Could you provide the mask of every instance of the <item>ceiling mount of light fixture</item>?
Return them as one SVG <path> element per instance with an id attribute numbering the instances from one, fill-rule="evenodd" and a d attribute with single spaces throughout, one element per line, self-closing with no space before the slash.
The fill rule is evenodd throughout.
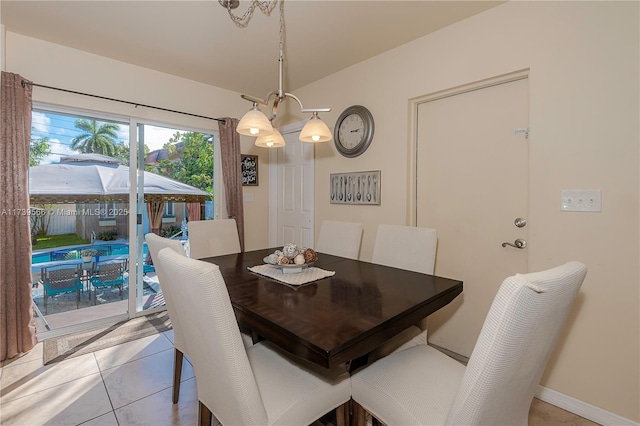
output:
<path id="1" fill-rule="evenodd" d="M 240 2 L 238 1 L 240 0 L 219 0 L 219 3 L 226 9 L 234 9 L 238 8 Z"/>
<path id="2" fill-rule="evenodd" d="M 281 134 L 272 127 L 271 123 L 276 117 L 279 104 L 287 98 L 295 99 L 302 113 L 312 113 L 312 117 L 305 125 L 300 134 L 300 140 L 304 142 L 324 142 L 332 140 L 333 136 L 327 125 L 318 116 L 318 112 L 329 112 L 332 108 L 318 108 L 310 109 L 304 108 L 302 103 L 298 97 L 291 93 L 285 92 L 283 88 L 284 74 L 284 40 L 285 32 L 284 9 L 284 0 L 277 0 L 265 1 L 253 0 L 247 11 L 242 16 L 238 16 L 233 13 L 234 5 L 238 1 L 228 0 L 219 0 L 220 4 L 227 9 L 232 21 L 239 27 L 246 27 L 250 20 L 256 7 L 269 16 L 276 4 L 280 4 L 279 10 L 280 14 L 278 73 L 278 89 L 270 92 L 262 99 L 243 94 L 240 96 L 253 104 L 252 109 L 242 117 L 237 127 L 237 133 L 257 137 L 256 145 L 263 147 L 275 147 L 284 146 L 285 142 Z M 257 107 L 271 108 L 271 114 L 269 118 Z M 264 122 L 269 123 L 267 127 Z"/>

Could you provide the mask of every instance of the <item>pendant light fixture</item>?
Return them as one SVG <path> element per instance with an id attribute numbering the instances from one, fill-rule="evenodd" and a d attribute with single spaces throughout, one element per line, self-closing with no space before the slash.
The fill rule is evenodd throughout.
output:
<path id="1" fill-rule="evenodd" d="M 278 3 L 280 15 L 278 72 L 279 71 L 278 89 L 268 93 L 264 99 L 256 98 L 242 93 L 241 97 L 246 100 L 252 102 L 253 106 L 241 119 L 237 127 L 237 132 L 244 135 L 257 137 L 256 146 L 271 148 L 277 148 L 285 145 L 284 137 L 271 124 L 276 117 L 278 105 L 287 98 L 294 99 L 298 104 L 302 113 L 312 113 L 312 116 L 301 131 L 299 139 L 304 142 L 324 142 L 331 141 L 333 137 L 332 132 L 319 116 L 318 112 L 330 112 L 330 108 L 305 109 L 298 97 L 283 90 L 284 72 L 284 40 L 285 32 L 284 9 L 284 0 L 276 0 L 266 1 L 252 0 L 248 9 L 242 17 L 236 15 L 231 11 L 239 6 L 239 1 L 219 0 L 220 4 L 227 9 L 232 21 L 238 26 L 243 28 L 247 26 L 257 6 L 268 17 Z M 272 116 L 268 117 L 258 107 L 270 108 Z"/>
<path id="2" fill-rule="evenodd" d="M 285 141 L 281 133 L 275 128 L 273 128 L 273 132 L 271 134 L 263 136 L 259 136 L 255 141 L 255 145 L 259 147 L 272 148 L 276 148 L 281 147 L 286 145 Z"/>

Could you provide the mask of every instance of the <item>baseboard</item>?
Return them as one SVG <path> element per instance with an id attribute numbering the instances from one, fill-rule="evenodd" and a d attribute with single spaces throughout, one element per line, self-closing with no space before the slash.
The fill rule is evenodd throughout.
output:
<path id="1" fill-rule="evenodd" d="M 640 426 L 640 424 L 636 422 L 587 403 L 543 386 L 539 386 L 537 391 L 535 397 L 543 401 L 597 423 L 606 426 Z"/>
<path id="2" fill-rule="evenodd" d="M 537 391 L 535 397 L 541 400 L 570 412 L 604 426 L 640 426 L 640 423 L 635 422 L 618 415 L 569 396 L 543 386 L 539 386 Z M 456 360 L 466 365 L 469 358 L 433 344 L 429 343 L 430 345 Z"/>

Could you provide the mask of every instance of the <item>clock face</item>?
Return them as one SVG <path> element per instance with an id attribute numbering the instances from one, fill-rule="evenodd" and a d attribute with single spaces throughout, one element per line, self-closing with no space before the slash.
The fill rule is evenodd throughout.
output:
<path id="1" fill-rule="evenodd" d="M 358 114 L 353 113 L 346 116 L 339 126 L 338 135 L 338 140 L 343 147 L 347 149 L 353 149 L 364 139 L 364 122 L 361 116 Z"/>
<path id="2" fill-rule="evenodd" d="M 339 117 L 334 128 L 334 141 L 337 149 L 344 157 L 355 157 L 363 153 L 369 146 L 373 138 L 374 128 L 374 124 L 373 117 L 368 109 L 359 105 L 355 105 L 346 109 Z"/>

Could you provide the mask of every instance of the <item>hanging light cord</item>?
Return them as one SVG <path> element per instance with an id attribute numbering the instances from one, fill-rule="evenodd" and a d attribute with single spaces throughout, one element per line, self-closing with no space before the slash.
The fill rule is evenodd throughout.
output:
<path id="1" fill-rule="evenodd" d="M 284 81 L 283 80 L 284 54 L 285 34 L 286 27 L 285 29 L 284 8 L 284 0 L 281 0 L 279 10 L 280 15 L 279 38 L 279 81 L 278 94 L 279 100 L 283 99 L 285 95 L 283 88 Z M 275 110 L 273 116 L 275 117 Z"/>
<path id="2" fill-rule="evenodd" d="M 278 0 L 264 1 L 252 0 L 248 10 L 241 16 L 237 16 L 231 11 L 239 6 L 239 0 L 219 0 L 220 4 L 227 9 L 230 17 L 237 26 L 243 28 L 247 26 L 253 15 L 256 7 L 269 17 L 278 2 L 280 3 L 278 74 L 278 86 L 277 90 L 270 92 L 262 99 L 247 95 L 241 94 L 242 98 L 253 103 L 252 109 L 242 117 L 236 130 L 238 133 L 250 136 L 257 136 L 256 145 L 261 147 L 276 148 L 285 145 L 285 141 L 272 124 L 277 114 L 278 105 L 286 98 L 290 98 L 296 101 L 302 113 L 313 113 L 312 117 L 302 129 L 299 137 L 302 142 L 326 142 L 332 139 L 331 132 L 327 126 L 318 116 L 318 112 L 330 112 L 331 108 L 323 108 L 305 109 L 298 97 L 293 94 L 284 91 L 284 57 L 286 33 L 284 10 L 284 0 Z M 270 117 L 263 113 L 257 106 L 270 107 L 271 111 Z"/>

